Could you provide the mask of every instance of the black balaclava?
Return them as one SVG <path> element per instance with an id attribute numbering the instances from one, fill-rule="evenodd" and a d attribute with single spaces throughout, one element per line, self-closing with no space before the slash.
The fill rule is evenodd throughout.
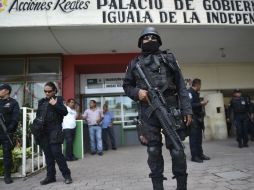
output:
<path id="1" fill-rule="evenodd" d="M 143 53 L 154 53 L 158 51 L 160 46 L 159 42 L 157 41 L 149 41 L 145 43 L 142 42 L 141 47 Z"/>

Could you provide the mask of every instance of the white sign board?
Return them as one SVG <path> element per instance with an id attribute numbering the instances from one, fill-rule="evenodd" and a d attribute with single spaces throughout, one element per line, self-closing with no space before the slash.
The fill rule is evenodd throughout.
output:
<path id="1" fill-rule="evenodd" d="M 134 25 L 138 24 L 169 25 L 249 25 L 254 26 L 254 0 L 0 0 L 0 27 L 34 26 L 57 26 L 80 25 L 123 25 L 130 24 Z"/>
<path id="2" fill-rule="evenodd" d="M 81 74 L 80 77 L 80 93 L 83 94 L 99 94 L 118 93 L 124 93 L 122 86 L 124 75 L 125 77 L 125 73 L 107 73 L 103 74 Z"/>

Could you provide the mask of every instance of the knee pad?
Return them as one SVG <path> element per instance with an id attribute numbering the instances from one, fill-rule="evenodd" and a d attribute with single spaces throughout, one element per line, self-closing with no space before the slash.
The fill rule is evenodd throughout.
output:
<path id="1" fill-rule="evenodd" d="M 185 160 L 186 159 L 186 155 L 185 155 L 184 151 L 180 150 L 176 150 L 174 148 L 171 152 L 172 159 L 178 161 Z"/>
<path id="2" fill-rule="evenodd" d="M 184 151 L 177 151 L 173 150 L 176 152 L 172 153 L 171 152 L 172 158 L 172 171 L 174 175 L 174 176 L 178 177 L 176 176 L 181 176 L 186 175 L 187 165 L 186 161 L 186 157 Z"/>
<path id="3" fill-rule="evenodd" d="M 161 155 L 162 152 L 161 147 L 157 146 L 149 146 L 147 149 L 148 154 L 153 157 L 157 157 Z"/>

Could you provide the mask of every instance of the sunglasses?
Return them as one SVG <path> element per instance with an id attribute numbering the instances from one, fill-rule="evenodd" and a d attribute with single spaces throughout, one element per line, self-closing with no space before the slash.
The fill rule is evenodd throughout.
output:
<path id="1" fill-rule="evenodd" d="M 143 37 L 143 40 L 149 40 L 149 39 L 153 40 L 157 40 L 159 38 L 157 36 L 153 35 L 147 35 Z"/>
<path id="2" fill-rule="evenodd" d="M 46 93 L 52 93 L 54 91 L 52 90 L 47 90 L 49 91 L 45 90 L 43 91 Z"/>

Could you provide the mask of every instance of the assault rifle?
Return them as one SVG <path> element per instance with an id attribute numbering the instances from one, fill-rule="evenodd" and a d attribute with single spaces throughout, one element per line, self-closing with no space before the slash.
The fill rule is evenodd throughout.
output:
<path id="1" fill-rule="evenodd" d="M 13 143 L 7 131 L 7 130 L 6 126 L 4 122 L 4 118 L 2 113 L 0 113 L 0 125 L 4 133 L 7 137 L 12 147 L 13 147 Z"/>
<path id="2" fill-rule="evenodd" d="M 171 108 L 169 109 L 167 108 L 167 104 L 163 95 L 159 89 L 153 87 L 148 79 L 145 74 L 145 70 L 143 71 L 141 67 L 142 67 L 139 61 L 136 66 L 138 73 L 143 81 L 144 81 L 148 91 L 148 96 L 149 100 L 148 101 L 149 105 L 154 112 L 160 123 L 164 131 L 166 136 L 170 139 L 175 149 L 179 151 L 184 149 L 184 146 L 179 136 L 176 131 L 176 129 L 179 129 L 183 124 L 180 111 L 175 108 Z"/>

